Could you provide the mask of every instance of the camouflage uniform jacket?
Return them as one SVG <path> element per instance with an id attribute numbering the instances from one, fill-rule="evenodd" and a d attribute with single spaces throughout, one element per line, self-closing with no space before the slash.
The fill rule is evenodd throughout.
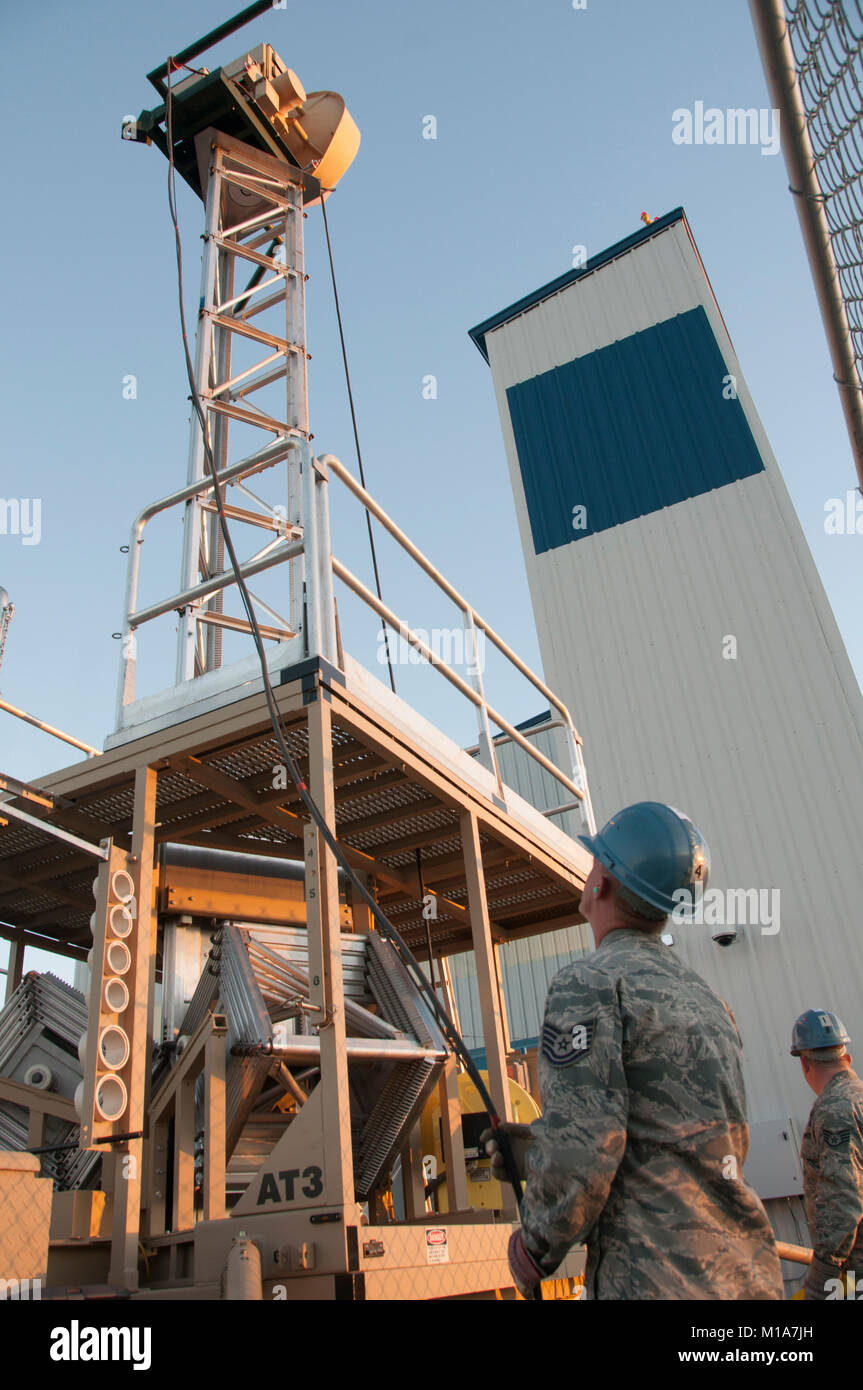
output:
<path id="1" fill-rule="evenodd" d="M 801 1145 L 806 1214 L 815 1255 L 820 1261 L 837 1266 L 836 1272 L 853 1269 L 858 1281 L 863 1277 L 863 1081 L 850 1069 L 834 1074 L 814 1103 Z"/>
<path id="2" fill-rule="evenodd" d="M 545 1273 L 555 1270 L 573 1243 L 587 1244 L 586 1294 L 597 1299 L 780 1299 L 784 1290 L 772 1230 L 760 1200 L 741 1178 L 748 1137 L 739 1035 L 728 1007 L 658 937 L 620 928 L 605 936 L 595 953 L 566 967 L 551 981 L 538 1059 L 543 1118 L 533 1123 L 536 1141 L 527 1152 L 522 1224 L 525 1247 Z"/>

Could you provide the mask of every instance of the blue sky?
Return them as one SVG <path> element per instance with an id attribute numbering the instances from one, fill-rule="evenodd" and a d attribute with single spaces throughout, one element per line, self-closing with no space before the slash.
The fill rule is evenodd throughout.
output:
<path id="1" fill-rule="evenodd" d="M 575 244 L 594 254 L 638 228 L 642 209 L 655 216 L 683 204 L 752 393 L 785 477 L 859 679 L 863 664 L 863 622 L 859 614 L 860 536 L 824 534 L 825 502 L 856 486 L 852 459 L 782 156 L 763 156 L 757 146 L 684 146 L 671 140 L 676 108 L 769 105 L 746 0 L 590 0 L 578 11 L 569 0 L 477 0 L 408 6 L 388 0 L 298 6 L 289 1 L 200 59 L 212 68 L 267 39 L 310 89 L 341 91 L 362 133 L 361 151 L 328 205 L 366 469 L 370 490 L 521 654 L 538 669 L 538 650 L 489 370 L 466 335 L 469 327 L 570 268 Z M 121 119 L 157 102 L 144 73 L 228 16 L 230 4 L 154 0 L 145 10 L 97 0 L 48 1 L 0 15 L 3 50 L 19 57 L 6 74 L 6 108 L 17 125 L 4 150 L 5 331 L 0 351 L 2 466 L 0 496 L 41 500 L 41 541 L 0 534 L 0 580 L 17 606 L 0 680 L 3 696 L 98 747 L 113 725 L 125 558 L 120 552 L 138 508 L 185 481 L 188 403 L 178 324 L 172 232 L 167 212 L 165 161 L 157 150 L 120 141 Z M 306 223 L 311 415 L 317 449 L 355 462 L 318 210 Z M 380 543 L 384 597 L 419 627 L 446 626 L 453 615 L 389 545 Z M 0 713 L 0 768 L 30 781 L 72 760 L 64 746 Z M 473 741 L 472 719 L 431 672 L 397 671 L 400 691 L 462 741 Z M 166 523 L 145 557 L 154 597 L 177 587 L 180 532 Z M 360 515 L 338 504 L 334 514 L 334 549 L 369 583 L 370 568 Z M 180 194 L 188 305 L 197 299 L 202 206 L 184 186 Z M 493 666 L 486 694 L 513 721 L 536 714 L 542 701 Z M 169 684 L 174 638 L 169 617 L 147 648 L 148 689 Z M 378 671 L 373 623 L 345 633 L 350 651 Z M 437 376 L 438 399 L 423 400 L 422 379 Z M 137 400 L 123 399 L 123 377 L 137 377 Z M 436 117 L 437 139 L 423 139 L 423 117 Z"/>

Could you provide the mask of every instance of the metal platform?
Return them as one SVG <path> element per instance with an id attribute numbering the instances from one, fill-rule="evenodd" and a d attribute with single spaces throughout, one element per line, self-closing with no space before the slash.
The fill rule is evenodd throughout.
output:
<path id="1" fill-rule="evenodd" d="M 277 700 L 301 768 L 308 765 L 307 703 L 318 682 L 331 708 L 336 829 L 350 862 L 374 880 L 385 910 L 419 958 L 428 953 L 414 856 L 420 848 L 425 889 L 437 895 L 437 917 L 430 921 L 433 951 L 448 955 L 471 948 L 471 925 L 459 817 L 469 807 L 478 820 L 489 915 L 496 943 L 579 923 L 580 895 L 590 862 L 587 853 L 511 790 L 499 797 L 495 777 L 355 663 L 346 660 L 346 675 L 316 659 L 278 671 Z M 132 831 L 135 768 L 150 764 L 157 770 L 155 843 L 178 842 L 290 859 L 303 859 L 302 827 L 295 790 L 272 789 L 281 762 L 258 681 L 222 693 L 221 702 L 196 715 L 194 703 L 181 712 L 165 711 L 143 724 L 140 734 L 84 764 L 79 763 L 43 779 L 40 788 L 54 800 L 50 809 L 19 797 L 12 804 L 95 845 L 107 836 L 124 846 Z M 94 861 L 84 850 L 32 824 L 12 821 L 0 833 L 0 917 L 36 944 L 46 937 L 62 945 L 66 954 L 83 959 L 90 944 Z"/>

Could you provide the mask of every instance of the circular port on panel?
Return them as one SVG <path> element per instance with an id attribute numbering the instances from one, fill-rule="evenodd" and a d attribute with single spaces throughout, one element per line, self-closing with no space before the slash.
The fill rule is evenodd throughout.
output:
<path id="1" fill-rule="evenodd" d="M 119 1070 L 124 1066 L 129 1056 L 129 1040 L 127 1035 L 122 1029 L 115 1025 L 110 1025 L 102 1030 L 99 1040 L 99 1051 L 102 1062 L 112 1070 Z"/>
<path id="2" fill-rule="evenodd" d="M 74 1094 L 73 1103 L 74 1108 L 79 1118 L 83 1118 L 82 1112 L 83 1108 L 83 1103 L 84 1083 L 82 1079 L 77 1086 Z"/>
<path id="3" fill-rule="evenodd" d="M 80 1036 L 77 1049 L 79 1061 L 81 1062 L 82 1066 L 86 1068 L 87 1063 L 88 1043 L 88 1033 L 86 1032 Z"/>
<path id="4" fill-rule="evenodd" d="M 129 970 L 131 963 L 131 955 L 129 949 L 122 940 L 116 940 L 108 943 L 106 955 L 108 967 L 113 975 L 123 975 Z"/>
<path id="5" fill-rule="evenodd" d="M 134 883 L 128 872 L 122 869 L 114 872 L 111 879 L 111 894 L 122 903 L 128 903 L 134 895 Z"/>
<path id="6" fill-rule="evenodd" d="M 103 1120 L 111 1122 L 118 1120 L 125 1111 L 127 1103 L 127 1094 L 125 1086 L 120 1078 L 115 1076 L 104 1076 L 97 1081 L 95 1093 L 95 1106 L 99 1115 Z"/>
<path id="7" fill-rule="evenodd" d="M 124 981 L 117 977 L 110 977 L 105 982 L 103 988 L 103 1002 L 108 1011 L 112 1013 L 121 1013 L 127 1008 L 129 1001 L 129 991 Z"/>
<path id="8" fill-rule="evenodd" d="M 91 916 L 89 920 L 89 929 L 91 934 L 95 939 L 96 927 L 96 916 L 95 911 Z"/>
<path id="9" fill-rule="evenodd" d="M 124 938 L 130 935 L 134 925 L 132 916 L 125 904 L 118 904 L 111 908 L 109 914 L 109 927 L 116 937 Z"/>
<path id="10" fill-rule="evenodd" d="M 30 1067 L 25 1071 L 24 1083 L 40 1090 L 48 1091 L 54 1089 L 54 1081 L 53 1074 L 50 1068 L 41 1064 L 37 1064 Z"/>

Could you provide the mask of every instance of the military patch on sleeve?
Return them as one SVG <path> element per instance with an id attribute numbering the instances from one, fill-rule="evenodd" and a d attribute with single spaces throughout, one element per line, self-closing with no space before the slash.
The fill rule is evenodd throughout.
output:
<path id="1" fill-rule="evenodd" d="M 846 1128 L 839 1130 L 830 1130 L 826 1128 L 822 1130 L 822 1134 L 825 1141 L 832 1149 L 837 1149 L 848 1146 L 850 1142 L 851 1132 L 850 1128 Z"/>
<path id="2" fill-rule="evenodd" d="M 544 1024 L 542 1034 L 542 1054 L 552 1066 L 560 1067 L 565 1066 L 586 1055 L 591 1047 L 595 1030 L 595 1020 L 588 1020 L 574 1024 L 568 1029 L 562 1030 L 548 1023 Z"/>

